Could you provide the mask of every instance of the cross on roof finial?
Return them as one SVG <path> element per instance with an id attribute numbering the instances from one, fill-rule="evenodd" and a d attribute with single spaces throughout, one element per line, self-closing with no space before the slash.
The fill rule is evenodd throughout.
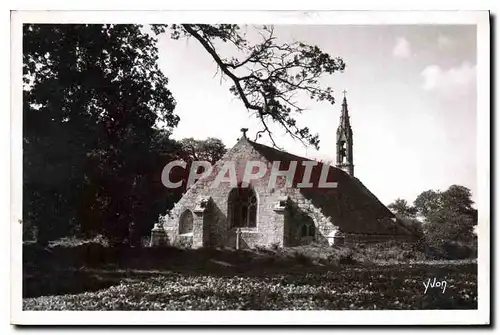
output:
<path id="1" fill-rule="evenodd" d="M 243 137 L 246 138 L 247 138 L 246 133 L 248 130 L 248 128 L 242 128 L 239 130 L 243 133 Z"/>
<path id="2" fill-rule="evenodd" d="M 342 92 L 344 95 L 344 99 L 346 96 L 347 90 L 346 92 L 345 88 Z"/>

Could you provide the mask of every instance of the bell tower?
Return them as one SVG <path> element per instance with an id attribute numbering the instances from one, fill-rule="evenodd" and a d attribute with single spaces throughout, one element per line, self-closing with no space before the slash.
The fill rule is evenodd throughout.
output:
<path id="1" fill-rule="evenodd" d="M 353 135 L 350 123 L 346 95 L 347 92 L 344 89 L 343 93 L 344 95 L 343 99 L 342 108 L 339 125 L 337 129 L 337 157 L 336 166 L 341 169 L 348 173 L 349 175 L 354 176 L 353 148 Z"/>

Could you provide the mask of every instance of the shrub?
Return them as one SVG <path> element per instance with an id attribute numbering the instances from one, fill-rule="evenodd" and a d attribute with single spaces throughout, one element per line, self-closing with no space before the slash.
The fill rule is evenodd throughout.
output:
<path id="1" fill-rule="evenodd" d="M 280 249 L 281 249 L 281 247 L 279 243 L 272 243 L 270 247 L 271 250 L 276 251 Z"/>
<path id="2" fill-rule="evenodd" d="M 398 253 L 398 255 L 396 257 L 397 260 L 400 261 L 406 261 L 411 259 L 414 258 L 412 254 L 409 250 L 403 250 L 402 252 Z"/>
<path id="3" fill-rule="evenodd" d="M 425 237 L 421 236 L 423 237 L 418 238 L 415 242 L 411 244 L 411 250 L 415 252 L 425 252 L 428 245 L 426 240 Z"/>
<path id="4" fill-rule="evenodd" d="M 192 236 L 178 236 L 175 240 L 173 246 L 177 248 L 184 249 L 190 249 L 192 248 L 193 240 Z"/>
<path id="5" fill-rule="evenodd" d="M 411 231 L 415 237 L 417 239 L 421 238 L 424 234 L 422 222 L 414 218 L 402 217 L 399 216 L 398 218 L 401 224 Z"/>
<path id="6" fill-rule="evenodd" d="M 434 238 L 427 236 L 419 240 L 414 244 L 413 248 L 424 254 L 429 259 L 444 259 L 451 260 L 470 259 L 477 258 L 477 245 L 473 241 L 469 242 L 455 241 Z"/>
<path id="7" fill-rule="evenodd" d="M 475 257 L 477 257 L 477 250 L 474 250 L 468 245 L 456 242 L 445 241 L 440 245 L 440 250 L 445 258 L 450 259 L 465 259 Z"/>
<path id="8" fill-rule="evenodd" d="M 265 252 L 269 249 L 265 247 L 267 246 L 256 244 L 258 245 L 256 245 L 252 248 L 254 249 L 258 252 Z"/>
<path id="9" fill-rule="evenodd" d="M 332 246 L 334 247 L 324 248 L 327 253 L 326 259 L 327 263 L 331 265 L 337 265 L 344 264 L 342 265 L 350 264 L 354 264 L 358 263 L 357 256 L 352 248 L 347 246 Z"/>
<path id="10" fill-rule="evenodd" d="M 310 257 L 301 252 L 296 250 L 293 255 L 293 257 L 299 264 L 306 265 L 310 265 L 313 263 Z"/>
<path id="11" fill-rule="evenodd" d="M 354 256 L 352 250 L 348 250 L 348 252 L 344 254 L 340 255 L 339 260 L 339 264 L 344 265 L 352 265 L 357 263 L 357 262 L 354 258 Z"/>

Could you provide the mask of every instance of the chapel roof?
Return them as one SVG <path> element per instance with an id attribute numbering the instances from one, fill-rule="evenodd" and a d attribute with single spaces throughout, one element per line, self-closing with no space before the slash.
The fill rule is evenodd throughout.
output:
<path id="1" fill-rule="evenodd" d="M 334 193 L 329 192 L 326 198 L 324 192 L 317 188 L 304 188 L 300 189 L 301 193 L 314 204 L 318 207 L 327 209 L 325 215 L 340 219 L 335 221 L 344 222 L 342 229 L 345 232 L 359 233 L 366 232 L 386 234 L 391 232 L 387 229 L 392 227 L 401 233 L 401 230 L 408 232 L 406 228 L 399 223 L 394 224 L 395 215 L 357 178 L 334 166 L 329 166 L 328 178 L 327 181 L 337 181 L 338 185 Z M 258 143 L 245 139 L 249 144 L 268 161 L 280 161 L 286 164 L 294 160 L 300 162 L 305 161 L 315 161 L 315 160 L 299 156 Z M 320 173 L 323 164 L 329 164 L 324 162 L 319 162 L 318 166 L 313 169 L 311 180 L 316 180 Z M 297 166 L 296 181 L 301 181 L 304 169 L 299 162 Z M 336 210 L 328 211 L 328 208 L 332 208 L 331 203 L 334 201 Z"/>

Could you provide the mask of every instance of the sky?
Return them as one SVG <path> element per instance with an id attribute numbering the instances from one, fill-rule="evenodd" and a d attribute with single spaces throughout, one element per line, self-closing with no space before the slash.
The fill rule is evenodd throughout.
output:
<path id="1" fill-rule="evenodd" d="M 333 105 L 326 102 L 318 103 L 306 99 L 299 102 L 308 109 L 296 118 L 300 126 L 307 126 L 320 137 L 320 151 L 305 147 L 285 134 L 279 127 L 272 127 L 277 144 L 288 152 L 313 159 L 334 161 L 336 153 L 336 133 L 341 111 L 342 91 L 347 90 L 347 100 L 354 137 L 354 154 L 355 174 L 383 203 L 388 204 L 399 197 L 413 203 L 417 195 L 426 190 L 444 190 L 456 183 L 471 188 L 474 201 L 477 193 L 476 139 L 477 135 L 476 32 L 475 26 L 458 25 L 373 25 L 369 26 L 335 25 L 292 25 L 288 26 L 275 26 L 275 34 L 281 42 L 299 41 L 318 46 L 332 56 L 344 58 L 346 70 L 324 78 L 322 84 L 330 86 L 334 89 L 337 102 Z M 212 137 L 220 138 L 229 149 L 241 135 L 240 128 L 249 128 L 249 138 L 253 139 L 260 127 L 258 122 L 229 91 L 230 82 L 221 78 L 211 57 L 195 39 L 173 40 L 162 34 L 158 41 L 160 68 L 169 80 L 168 86 L 177 101 L 175 113 L 180 116 L 179 125 L 174 129 L 173 137 L 179 139 L 190 137 L 201 139 Z M 225 56 L 231 56 L 230 51 L 222 48 L 218 51 Z M 263 137 L 258 142 L 269 145 L 270 141 Z"/>

